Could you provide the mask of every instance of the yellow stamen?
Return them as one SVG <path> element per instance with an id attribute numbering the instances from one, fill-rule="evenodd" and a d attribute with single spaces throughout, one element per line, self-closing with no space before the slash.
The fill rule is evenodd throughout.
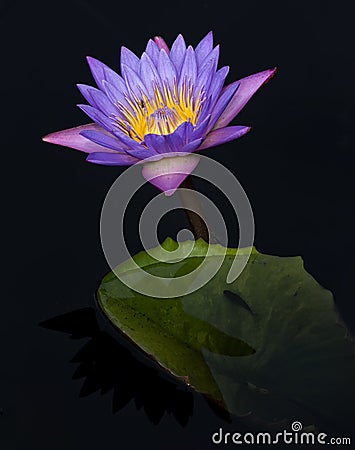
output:
<path id="1" fill-rule="evenodd" d="M 120 103 L 118 106 L 124 118 L 117 118 L 117 123 L 120 129 L 126 134 L 138 142 L 144 141 L 144 136 L 151 133 L 154 134 L 165 135 L 173 133 L 182 123 L 189 121 L 195 126 L 200 112 L 203 99 L 203 94 L 198 95 L 196 100 L 193 97 L 192 85 L 184 82 L 180 90 L 175 82 L 173 90 L 166 84 L 161 88 L 158 84 L 154 88 L 154 94 L 152 98 L 149 98 L 144 94 L 139 98 L 132 93 L 126 98 L 128 106 Z"/>

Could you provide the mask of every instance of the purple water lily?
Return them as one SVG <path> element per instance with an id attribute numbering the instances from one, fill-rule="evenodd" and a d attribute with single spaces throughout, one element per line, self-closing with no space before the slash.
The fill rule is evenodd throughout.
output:
<path id="1" fill-rule="evenodd" d="M 241 137 L 251 129 L 247 126 L 228 126 L 256 91 L 274 75 L 276 69 L 265 70 L 224 86 L 229 67 L 225 66 L 218 70 L 219 46 L 213 47 L 213 37 L 210 31 L 195 48 L 186 45 L 183 36 L 179 35 L 170 49 L 160 36 L 149 41 L 141 59 L 124 46 L 121 50 L 121 76 L 95 58 L 87 57 L 89 66 L 99 89 L 81 84 L 77 85 L 89 105 L 77 105 L 95 122 L 50 134 L 44 137 L 45 141 L 76 149 L 88 153 L 87 161 L 98 164 L 124 166 L 143 162 L 143 176 L 168 195 L 172 194 L 198 163 L 198 156 L 191 153 L 221 144 Z"/>

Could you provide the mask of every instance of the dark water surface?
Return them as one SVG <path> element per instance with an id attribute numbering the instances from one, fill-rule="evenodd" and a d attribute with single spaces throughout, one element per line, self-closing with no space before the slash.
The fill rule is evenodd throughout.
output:
<path id="1" fill-rule="evenodd" d="M 95 1 L 27 2 L 19 0 L 0 4 L 3 80 L 1 84 L 2 118 L 7 121 L 2 133 L 3 175 L 7 187 L 3 190 L 3 289 L 0 334 L 0 448 L 5 450 L 140 449 L 214 449 L 209 436 L 221 426 L 234 429 L 213 412 L 204 399 L 162 377 L 154 367 L 149 369 L 113 338 L 101 317 L 96 325 L 94 294 L 102 277 L 108 270 L 99 242 L 99 214 L 107 191 L 122 169 L 89 165 L 80 153 L 40 142 L 43 134 L 88 122 L 75 104 L 83 102 L 74 83 L 92 83 L 85 56 L 91 55 L 116 68 L 122 43 L 138 53 L 142 52 L 149 37 L 160 34 L 170 43 L 180 31 L 192 45 L 212 28 L 221 47 L 221 65 L 231 65 L 229 81 L 275 66 L 279 68 L 278 74 L 246 107 L 234 124 L 252 125 L 253 131 L 245 138 L 205 152 L 226 166 L 238 177 L 249 197 L 255 216 L 257 250 L 271 255 L 302 255 L 307 270 L 325 287 L 331 290 L 347 325 L 355 330 L 355 304 L 353 292 L 355 238 L 354 187 L 355 105 L 352 1 L 340 0 L 335 8 L 331 1 L 268 2 L 254 1 L 241 3 L 211 2 L 123 4 L 107 0 Z M 127 223 L 127 240 L 133 253 L 140 250 L 135 219 L 142 205 L 132 210 Z M 175 235 L 185 219 L 182 215 L 171 221 L 165 220 L 159 231 L 162 237 Z M 114 387 L 120 377 L 127 397 L 109 392 L 101 396 L 97 389 Z M 79 309 L 70 322 L 50 319 Z M 147 195 L 154 195 L 154 188 L 147 187 Z M 118 361 L 110 361 L 111 349 Z M 122 406 L 130 395 L 135 399 Z M 226 200 L 217 196 L 222 206 Z"/>

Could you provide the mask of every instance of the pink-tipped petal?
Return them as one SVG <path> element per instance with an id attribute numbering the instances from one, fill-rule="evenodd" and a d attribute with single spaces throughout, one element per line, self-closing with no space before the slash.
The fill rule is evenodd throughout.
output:
<path id="1" fill-rule="evenodd" d="M 207 137 L 202 144 L 198 149 L 198 151 L 201 150 L 219 145 L 239 138 L 249 132 L 251 128 L 246 126 L 232 126 L 228 127 L 215 130 L 209 133 Z"/>
<path id="2" fill-rule="evenodd" d="M 142 171 L 144 178 L 165 193 L 166 197 L 172 195 L 184 180 L 196 167 L 200 159 L 198 155 L 192 154 L 182 154 L 182 155 L 170 157 L 164 157 L 157 161 L 148 162 L 144 163 Z"/>
<path id="3" fill-rule="evenodd" d="M 89 130 L 97 131 L 102 133 L 107 134 L 107 131 L 100 126 L 95 123 L 92 123 L 84 125 L 64 130 L 52 133 L 47 135 L 42 138 L 43 141 L 75 149 L 89 154 L 95 152 L 104 152 L 108 153 L 115 152 L 114 150 L 104 147 L 98 144 L 91 141 L 80 134 L 81 132 Z"/>
<path id="4" fill-rule="evenodd" d="M 215 124 L 214 129 L 222 128 L 227 126 L 241 110 L 245 105 L 261 86 L 268 82 L 276 73 L 276 68 L 254 74 L 239 80 L 240 85 L 237 91 Z M 228 88 L 227 85 L 224 89 Z"/>
<path id="5" fill-rule="evenodd" d="M 163 49 L 169 56 L 170 51 L 169 48 L 166 43 L 164 39 L 160 36 L 156 36 L 155 38 L 154 36 L 154 41 L 158 47 L 159 49 Z"/>

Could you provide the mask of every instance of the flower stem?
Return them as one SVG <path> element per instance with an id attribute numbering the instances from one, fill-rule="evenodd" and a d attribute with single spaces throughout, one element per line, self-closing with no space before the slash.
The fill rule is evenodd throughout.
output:
<path id="1" fill-rule="evenodd" d="M 192 229 L 195 239 L 202 238 L 205 242 L 209 242 L 211 240 L 206 223 L 203 219 L 204 215 L 202 209 L 201 204 L 195 190 L 191 175 L 189 175 L 183 182 L 180 187 L 189 190 L 189 192 L 179 191 L 180 196 L 183 204 L 186 215 Z"/>

